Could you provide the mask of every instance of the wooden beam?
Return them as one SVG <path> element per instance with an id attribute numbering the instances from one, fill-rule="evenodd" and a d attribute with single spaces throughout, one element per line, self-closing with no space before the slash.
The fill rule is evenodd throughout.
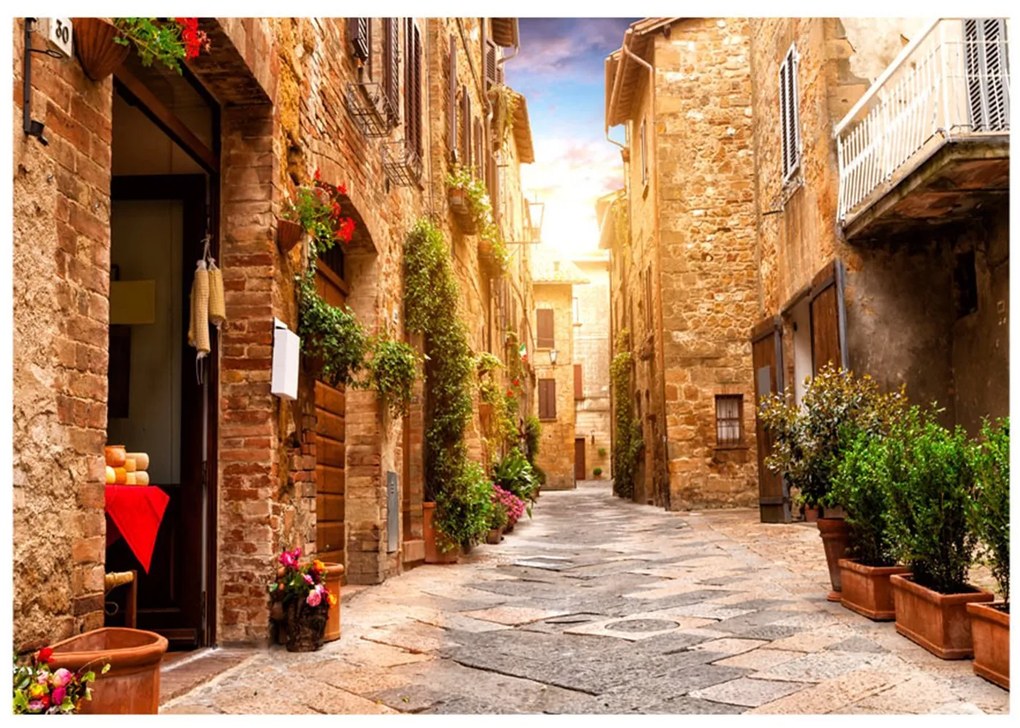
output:
<path id="1" fill-rule="evenodd" d="M 202 167 L 208 172 L 217 174 L 220 166 L 218 157 L 139 79 L 123 65 L 114 72 L 115 79 L 118 83 L 118 88 L 136 101 L 140 110 Z"/>

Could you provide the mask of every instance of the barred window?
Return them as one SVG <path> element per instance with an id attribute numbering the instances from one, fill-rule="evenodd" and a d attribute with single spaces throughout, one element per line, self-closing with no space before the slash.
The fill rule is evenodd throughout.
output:
<path id="1" fill-rule="evenodd" d="M 717 446 L 739 446 L 743 443 L 742 419 L 743 395 L 716 395 L 716 418 Z"/>
<path id="2" fill-rule="evenodd" d="M 791 46 L 779 68 L 779 91 L 781 130 L 781 145 L 783 181 L 788 181 L 799 167 L 801 155 L 801 141 L 799 125 L 799 98 L 797 80 L 797 74 L 799 59 L 795 46 Z"/>

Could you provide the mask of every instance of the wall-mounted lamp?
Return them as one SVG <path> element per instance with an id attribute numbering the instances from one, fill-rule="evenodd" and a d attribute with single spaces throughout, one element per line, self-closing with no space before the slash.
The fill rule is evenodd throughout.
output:
<path id="1" fill-rule="evenodd" d="M 591 438 L 591 442 L 593 446 L 594 445 L 596 441 L 596 434 L 595 430 L 592 430 L 590 434 Z"/>
<path id="2" fill-rule="evenodd" d="M 556 362 L 558 353 L 556 349 L 549 349 L 549 355 L 550 363 L 555 366 Z"/>

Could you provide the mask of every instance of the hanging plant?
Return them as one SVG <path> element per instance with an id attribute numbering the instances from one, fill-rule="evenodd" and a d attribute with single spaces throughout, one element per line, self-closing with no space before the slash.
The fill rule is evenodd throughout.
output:
<path id="1" fill-rule="evenodd" d="M 113 23 L 119 34 L 113 38 L 115 43 L 125 46 L 134 45 L 143 66 L 150 66 L 155 60 L 177 73 L 182 73 L 181 62 L 196 58 L 203 50 L 208 51 L 210 44 L 207 34 L 198 28 L 198 18 L 176 18 L 170 19 L 148 18 L 114 18 Z"/>
<path id="2" fill-rule="evenodd" d="M 513 118 L 518 102 L 518 98 L 514 91 L 504 84 L 496 84 L 489 90 L 489 97 L 493 107 L 493 125 L 494 135 L 493 142 L 496 150 L 505 148 L 509 143 L 513 130 Z"/>
<path id="3" fill-rule="evenodd" d="M 385 336 L 377 336 L 372 339 L 370 345 L 371 357 L 365 364 L 368 374 L 366 385 L 374 389 L 387 403 L 393 416 L 406 416 L 412 399 L 414 382 L 418 376 L 419 366 L 419 358 L 417 352 L 407 343 L 391 339 Z"/>
<path id="4" fill-rule="evenodd" d="M 509 258 L 509 254 L 498 225 L 495 223 L 492 205 L 484 183 L 477 179 L 468 168 L 457 165 L 447 178 L 447 185 L 452 190 L 462 191 L 466 198 L 467 212 L 471 220 L 470 229 L 476 231 L 481 245 L 488 247 L 500 270 L 505 272 Z"/>
<path id="5" fill-rule="evenodd" d="M 320 170 L 314 172 L 313 186 L 301 186 L 296 190 L 295 199 L 285 207 L 284 218 L 297 223 L 309 234 L 312 245 L 311 257 L 316 258 L 339 242 L 346 244 L 352 240 L 356 225 L 353 219 L 342 214 L 339 197 L 347 194 L 347 187 L 343 184 L 336 186 L 322 180 Z"/>

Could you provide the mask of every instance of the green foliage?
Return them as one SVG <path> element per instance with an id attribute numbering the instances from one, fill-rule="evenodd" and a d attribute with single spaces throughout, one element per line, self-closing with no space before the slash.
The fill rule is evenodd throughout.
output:
<path id="1" fill-rule="evenodd" d="M 597 451 L 599 457 L 602 458 L 606 457 L 607 453 L 607 449 L 604 447 L 599 447 Z"/>
<path id="2" fill-rule="evenodd" d="M 355 375 L 364 365 L 364 357 L 368 343 L 366 335 L 352 310 L 345 306 L 341 308 L 328 303 L 317 293 L 314 277 L 314 261 L 307 272 L 299 277 L 298 289 L 299 301 L 299 320 L 298 329 L 301 350 L 319 365 L 318 377 L 333 386 L 352 384 Z"/>
<path id="3" fill-rule="evenodd" d="M 861 431 L 876 435 L 887 432 L 891 422 L 905 406 L 905 398 L 902 392 L 882 393 L 868 374 L 858 378 L 852 372 L 827 364 L 809 381 L 800 407 L 795 404 L 792 389 L 763 397 L 759 406 L 759 415 L 765 428 L 773 436 L 773 449 L 765 464 L 769 469 L 782 475 L 790 488 L 797 488 L 807 505 L 838 505 L 830 496 L 831 483 L 846 446 Z"/>
<path id="4" fill-rule="evenodd" d="M 506 147 L 512 137 L 513 125 L 513 118 L 518 102 L 517 97 L 509 87 L 503 84 L 496 84 L 489 90 L 489 97 L 493 105 L 494 140 L 500 148 Z"/>
<path id="5" fill-rule="evenodd" d="M 846 512 L 846 520 L 851 532 L 848 555 L 863 564 L 870 566 L 890 566 L 896 563 L 888 525 L 889 509 L 890 475 L 888 447 L 885 438 L 859 431 L 847 447 L 833 477 L 831 493 L 834 500 L 842 504 Z"/>
<path id="6" fill-rule="evenodd" d="M 477 463 L 467 461 L 456 475 L 436 497 L 436 527 L 446 538 L 449 544 L 446 550 L 455 545 L 468 545 L 484 537 L 490 528 L 494 506 L 492 499 L 494 491 L 491 483 Z"/>
<path id="7" fill-rule="evenodd" d="M 155 60 L 178 74 L 182 73 L 181 62 L 196 57 L 200 51 L 209 47 L 209 40 L 203 31 L 198 30 L 197 18 L 160 19 L 156 18 L 114 18 L 113 23 L 119 32 L 114 38 L 114 42 L 124 46 L 133 45 L 136 49 L 141 63 L 148 68 Z"/>
<path id="8" fill-rule="evenodd" d="M 1009 566 L 1010 562 L 1009 539 L 1010 520 L 1009 507 L 1009 417 L 999 419 L 995 423 L 983 422 L 979 440 L 969 448 L 968 457 L 975 479 L 975 493 L 970 513 L 971 526 L 980 544 L 983 560 L 987 562 L 998 585 L 1000 593 L 1008 606 L 1009 599 Z"/>
<path id="9" fill-rule="evenodd" d="M 534 502 L 536 498 L 540 483 L 535 470 L 518 448 L 513 448 L 502 460 L 495 464 L 492 475 L 496 484 L 525 501 Z"/>
<path id="10" fill-rule="evenodd" d="M 491 246 L 492 253 L 501 270 L 505 270 L 509 260 L 509 253 L 499 227 L 496 223 L 490 198 L 484 183 L 476 178 L 470 169 L 457 165 L 447 178 L 447 183 L 450 187 L 465 190 L 469 212 L 476 225 L 479 238 Z"/>
<path id="11" fill-rule="evenodd" d="M 463 434 L 472 412 L 472 377 L 475 361 L 469 348 L 466 327 L 458 315 L 459 293 L 447 246 L 440 231 L 427 219 L 421 219 L 413 227 L 405 240 L 405 305 L 407 326 L 410 331 L 423 334 L 426 357 L 424 371 L 426 400 L 425 465 L 425 499 L 439 502 L 438 495 L 462 476 L 467 457 Z"/>
<path id="12" fill-rule="evenodd" d="M 498 372 L 503 366 L 499 359 L 487 351 L 479 355 L 477 364 L 479 396 L 480 401 L 491 406 L 492 412 L 492 423 L 488 432 L 497 442 L 500 450 L 514 446 L 518 440 L 516 417 L 519 407 L 518 399 L 510 388 L 505 390 L 497 378 Z"/>
<path id="13" fill-rule="evenodd" d="M 403 416 L 407 414 L 413 393 L 413 385 L 418 375 L 419 359 L 417 352 L 407 343 L 391 339 L 385 336 L 372 337 L 370 348 L 372 355 L 365 365 L 368 372 L 367 386 L 372 387 L 387 403 L 393 416 Z"/>
<path id="14" fill-rule="evenodd" d="M 601 467 L 595 467 L 593 470 L 593 474 L 595 478 L 599 478 L 602 474 L 603 471 Z"/>
<path id="15" fill-rule="evenodd" d="M 917 583 L 941 593 L 956 593 L 970 591 L 966 579 L 976 543 L 975 535 L 967 520 L 974 492 L 974 474 L 967 456 L 967 438 L 961 427 L 950 432 L 933 420 L 932 414 L 913 406 L 902 419 L 894 425 L 887 439 L 890 497 L 889 525 L 895 554 L 900 562 L 909 566 Z"/>
<path id="16" fill-rule="evenodd" d="M 490 530 L 501 529 L 508 525 L 509 521 L 509 515 L 507 507 L 503 504 L 493 499 L 493 506 L 489 518 L 488 526 Z"/>
<path id="17" fill-rule="evenodd" d="M 535 460 L 539 451 L 541 432 L 541 423 L 537 416 L 530 414 L 525 419 L 524 429 L 525 441 L 525 453 L 528 460 L 534 467 Z"/>
<path id="18" fill-rule="evenodd" d="M 316 258 L 328 250 L 338 241 L 349 242 L 354 231 L 353 219 L 341 216 L 340 205 L 336 198 L 337 189 L 318 180 L 314 188 L 299 187 L 296 192 L 296 200 L 285 209 L 285 217 L 298 223 L 309 234 L 311 242 L 311 255 Z"/>
<path id="19" fill-rule="evenodd" d="M 620 497 L 633 498 L 635 481 L 640 456 L 644 446 L 642 429 L 634 414 L 631 396 L 631 372 L 633 364 L 633 356 L 630 350 L 630 342 L 629 331 L 625 329 L 619 333 L 616 343 L 616 351 L 611 364 L 611 383 L 614 405 L 615 434 L 616 438 L 613 444 L 613 491 Z"/>

